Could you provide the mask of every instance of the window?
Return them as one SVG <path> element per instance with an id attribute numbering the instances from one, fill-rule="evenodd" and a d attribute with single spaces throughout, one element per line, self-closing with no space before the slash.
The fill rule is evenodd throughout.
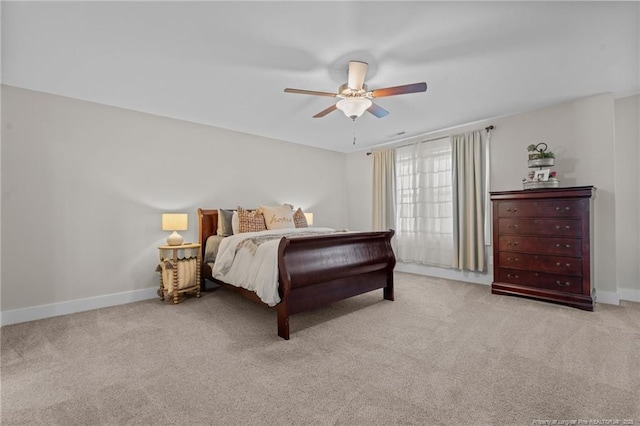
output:
<path id="1" fill-rule="evenodd" d="M 443 139 L 410 145 L 396 149 L 396 182 L 397 218 L 396 251 L 398 262 L 419 263 L 437 266 L 451 267 L 453 258 L 452 152 L 451 139 L 448 137 Z"/>

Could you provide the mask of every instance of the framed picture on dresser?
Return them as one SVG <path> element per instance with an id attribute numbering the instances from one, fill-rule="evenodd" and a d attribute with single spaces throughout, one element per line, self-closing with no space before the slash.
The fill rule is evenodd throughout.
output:
<path id="1" fill-rule="evenodd" d="M 544 182 L 548 181 L 550 172 L 550 169 L 541 169 L 536 171 L 535 170 L 534 180 L 539 181 L 544 181 Z"/>

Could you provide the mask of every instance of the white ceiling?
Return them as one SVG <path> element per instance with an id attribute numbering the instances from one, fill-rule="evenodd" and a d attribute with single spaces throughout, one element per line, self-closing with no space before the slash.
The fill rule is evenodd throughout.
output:
<path id="1" fill-rule="evenodd" d="M 617 97 L 640 93 L 639 40 L 640 2 L 260 2 L 2 2 L 2 83 L 11 85 L 347 153 L 398 139 L 475 121 L 532 109 L 598 93 L 611 92 Z M 369 113 L 353 122 L 337 110 L 319 120 L 311 117 L 337 100 L 333 98 L 283 93 L 284 87 L 333 92 L 346 80 L 347 62 L 352 59 L 370 62 L 366 82 L 370 89 L 427 81 L 428 92 L 380 98 L 376 102 L 391 113 L 380 120 Z"/>

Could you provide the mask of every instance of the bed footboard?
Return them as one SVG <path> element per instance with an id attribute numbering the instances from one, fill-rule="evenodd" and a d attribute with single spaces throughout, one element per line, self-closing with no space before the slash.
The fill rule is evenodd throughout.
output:
<path id="1" fill-rule="evenodd" d="M 289 340 L 289 317 L 294 314 L 354 296 L 378 289 L 383 289 L 383 298 L 389 300 L 394 300 L 393 271 L 396 262 L 391 245 L 391 239 L 394 234 L 393 230 L 383 231 L 335 234 L 294 238 L 283 238 L 280 243 L 278 257 L 281 304 L 277 305 L 278 323 L 278 336 Z"/>

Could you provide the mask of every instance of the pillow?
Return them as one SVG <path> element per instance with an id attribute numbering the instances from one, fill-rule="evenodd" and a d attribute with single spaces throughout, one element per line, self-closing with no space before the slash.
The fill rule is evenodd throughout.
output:
<path id="1" fill-rule="evenodd" d="M 215 235 L 212 235 L 207 238 L 205 245 L 205 252 L 203 262 L 206 263 L 210 263 L 215 262 L 219 246 L 224 237 Z"/>
<path id="2" fill-rule="evenodd" d="M 296 228 L 307 228 L 308 224 L 305 216 L 301 208 L 299 208 L 294 212 L 293 216 L 294 224 Z"/>
<path id="3" fill-rule="evenodd" d="M 218 221 L 217 236 L 229 236 L 233 234 L 232 227 L 232 222 L 233 210 L 218 209 Z"/>
<path id="4" fill-rule="evenodd" d="M 251 211 L 243 209 L 240 207 L 238 207 L 239 233 L 263 231 L 267 229 L 265 223 L 265 219 L 262 213 L 255 211 Z"/>
<path id="5" fill-rule="evenodd" d="M 233 211 L 232 222 L 232 231 L 234 235 L 240 233 L 239 228 L 239 219 L 237 210 L 235 210 Z"/>
<path id="6" fill-rule="evenodd" d="M 267 229 L 271 230 L 278 229 L 295 228 L 293 217 L 293 213 L 290 205 L 283 205 L 281 206 L 260 206 L 260 210 L 264 217 Z"/>

